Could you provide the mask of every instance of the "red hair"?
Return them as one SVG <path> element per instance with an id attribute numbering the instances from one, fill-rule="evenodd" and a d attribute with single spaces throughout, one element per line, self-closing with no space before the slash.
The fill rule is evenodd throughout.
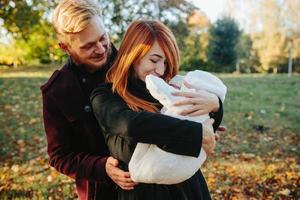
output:
<path id="1" fill-rule="evenodd" d="M 114 64 L 107 74 L 107 82 L 111 82 L 113 91 L 116 91 L 123 99 L 131 109 L 135 111 L 144 110 L 151 112 L 155 112 L 158 110 L 153 103 L 146 101 L 131 94 L 127 89 L 128 80 L 134 76 L 133 64 L 138 63 L 148 52 L 156 41 L 162 49 L 166 57 L 166 70 L 162 78 L 167 81 L 177 74 L 179 67 L 179 50 L 174 36 L 170 30 L 165 25 L 158 21 L 145 21 L 139 20 L 132 23 L 127 30 L 120 46 L 116 60 Z"/>

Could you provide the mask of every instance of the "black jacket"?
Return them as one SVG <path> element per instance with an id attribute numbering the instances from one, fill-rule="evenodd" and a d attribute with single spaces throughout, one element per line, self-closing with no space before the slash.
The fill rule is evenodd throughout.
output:
<path id="1" fill-rule="evenodd" d="M 136 112 L 132 111 L 118 94 L 112 92 L 111 83 L 101 84 L 101 85 L 92 92 L 91 101 L 94 113 L 103 133 L 111 155 L 119 160 L 124 170 L 128 169 L 128 164 L 138 141 L 139 142 L 154 144 L 158 145 L 163 150 L 177 154 L 199 157 L 202 141 L 202 124 L 186 120 L 182 120 L 157 113 L 152 113 L 144 111 Z M 200 171 L 190 179 L 182 183 L 174 185 L 140 184 L 132 191 L 119 190 L 119 199 L 198 199 L 210 199 L 210 197 L 205 180 Z M 147 90 L 144 82 L 136 80 L 129 83 L 129 91 L 139 97 L 154 103 L 158 103 L 150 94 Z M 215 121 L 215 129 L 220 123 L 223 115 L 222 104 L 221 105 L 219 111 L 213 114 Z"/>

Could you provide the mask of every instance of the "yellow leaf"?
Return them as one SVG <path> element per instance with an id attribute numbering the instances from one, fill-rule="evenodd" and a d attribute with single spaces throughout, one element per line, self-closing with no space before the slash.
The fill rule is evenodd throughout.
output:
<path id="1" fill-rule="evenodd" d="M 19 166 L 17 165 L 13 165 L 11 168 L 12 171 L 16 173 L 19 171 Z"/>
<path id="2" fill-rule="evenodd" d="M 287 196 L 290 194 L 290 190 L 289 189 L 285 189 L 278 192 L 278 193 L 282 195 Z"/>

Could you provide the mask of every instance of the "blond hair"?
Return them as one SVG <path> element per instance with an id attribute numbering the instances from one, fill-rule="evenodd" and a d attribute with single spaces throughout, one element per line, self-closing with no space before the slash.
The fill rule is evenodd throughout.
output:
<path id="1" fill-rule="evenodd" d="M 59 40 L 63 42 L 67 42 L 66 36 L 72 34 L 80 32 L 86 28 L 90 23 L 91 19 L 95 16 L 101 16 L 100 10 L 96 4 L 91 0 L 61 0 L 53 12 L 52 20 L 52 24 Z"/>

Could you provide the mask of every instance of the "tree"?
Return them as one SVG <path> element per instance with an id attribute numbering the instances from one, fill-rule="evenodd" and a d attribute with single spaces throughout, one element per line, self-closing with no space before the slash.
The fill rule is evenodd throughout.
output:
<path id="1" fill-rule="evenodd" d="M 180 51 L 184 51 L 186 48 L 186 46 L 185 41 L 189 34 L 189 30 L 187 24 L 183 21 L 181 20 L 177 22 L 169 21 L 165 22 L 168 27 L 170 28 L 174 35 L 176 39 L 178 46 L 180 50 Z"/>
<path id="2" fill-rule="evenodd" d="M 130 0 L 126 1 L 122 0 L 114 0 L 110 1 L 104 0 L 98 0 L 100 6 L 103 12 L 104 20 L 105 25 L 109 28 L 110 35 L 114 43 L 120 43 L 124 33 L 130 23 L 134 20 L 143 19 L 152 20 L 156 19 L 161 21 L 167 24 L 179 24 L 184 21 L 185 17 L 194 7 L 192 4 L 185 0 L 168 0 L 164 1 L 134 0 Z"/>
<path id="3" fill-rule="evenodd" d="M 40 23 L 40 24 L 33 27 L 33 31 L 29 36 L 27 41 L 26 42 L 29 47 L 30 50 L 26 56 L 27 59 L 33 61 L 43 63 L 60 62 L 66 57 L 65 55 L 59 47 L 58 43 L 55 37 L 55 34 L 52 29 L 51 24 L 47 21 L 45 21 Z"/>
<path id="4" fill-rule="evenodd" d="M 29 1 L 9 0 L 0 0 L 0 17 L 3 21 L 3 26 L 9 33 L 13 35 L 14 38 L 22 38 L 26 40 L 32 31 L 33 26 L 38 25 L 42 21 L 46 20 L 46 14 L 55 4 L 51 1 L 41 1 L 33 0 Z"/>
<path id="5" fill-rule="evenodd" d="M 261 72 L 286 72 L 287 70 L 289 53 L 289 46 L 295 46 L 292 50 L 291 55 L 294 61 L 293 69 L 296 71 L 300 71 L 300 66 L 299 62 L 300 58 L 300 3 L 296 0 L 286 0 L 282 1 L 276 0 L 246 0 L 242 1 L 238 0 L 230 0 L 234 5 L 230 11 L 232 13 L 243 12 L 244 19 L 248 19 L 243 24 L 250 35 L 253 42 L 253 48 L 256 52 L 261 64 L 260 68 L 258 70 Z"/>
<path id="6" fill-rule="evenodd" d="M 191 42 L 191 39 L 195 41 L 195 44 L 193 45 L 195 49 L 198 53 L 199 59 L 203 62 L 207 62 L 208 60 L 207 56 L 209 40 L 209 32 L 208 32 L 211 25 L 210 21 L 206 15 L 200 10 L 194 10 L 187 18 L 187 22 L 190 34 L 189 33 L 189 37 L 192 39 L 186 38 L 188 44 L 190 40 Z M 197 46 L 196 42 L 197 43 L 199 44 Z M 198 39 L 199 41 L 196 40 Z"/>
<path id="7" fill-rule="evenodd" d="M 10 35 L 12 39 L 9 50 L 20 48 L 23 52 L 19 54 L 21 56 L 16 63 L 31 62 L 46 62 L 58 61 L 63 58 L 62 53 L 58 48 L 55 37 L 53 33 L 49 19 L 50 14 L 58 1 L 18 0 L 0 0 L 0 22 L 3 22 L 3 27 Z M 118 46 L 128 26 L 133 20 L 142 19 L 158 19 L 163 22 L 170 25 L 179 41 L 179 45 L 183 46 L 185 37 L 188 31 L 185 26 L 185 18 L 194 6 L 186 0 L 168 0 L 164 1 L 134 0 L 130 0 L 126 1 L 122 0 L 96 0 L 101 7 L 105 25 L 107 27 L 113 43 Z M 1 52 L 5 47 L 1 44 Z M 9 55 L 13 55 L 12 51 Z"/>
<path id="8" fill-rule="evenodd" d="M 241 72 L 245 72 L 249 73 L 251 72 L 255 72 L 259 71 L 260 64 L 259 61 L 257 54 L 257 52 L 254 48 L 253 50 L 253 42 L 250 36 L 246 34 L 242 34 L 236 47 L 237 57 L 237 64 L 239 67 L 239 71 Z"/>
<path id="9" fill-rule="evenodd" d="M 10 44 L 1 44 L 2 48 L 7 48 L 6 57 L 11 59 L 2 58 L 0 62 L 17 66 L 18 64 L 47 63 L 54 61 L 60 61 L 64 55 L 58 49 L 55 37 L 48 18 L 48 14 L 55 5 L 54 1 L 41 1 L 33 0 L 29 1 L 7 0 L 0 0 L 0 17 L 3 22 L 3 27 L 8 33 L 11 39 Z"/>
<path id="10" fill-rule="evenodd" d="M 207 60 L 206 55 L 206 51 L 208 43 L 208 29 L 210 25 L 210 22 L 206 15 L 200 10 L 195 10 L 187 16 L 186 25 L 188 29 L 188 33 L 184 39 L 184 47 L 181 51 L 181 57 L 182 62 L 181 69 L 187 71 L 194 70 L 198 69 L 207 70 L 206 66 L 207 66 L 206 62 Z"/>
<path id="11" fill-rule="evenodd" d="M 233 19 L 228 17 L 226 17 L 217 20 L 215 24 L 213 24 L 209 31 L 210 33 L 210 39 L 208 49 L 208 57 L 213 66 L 212 65 L 213 70 L 218 71 L 232 72 L 234 71 L 237 58 L 236 46 L 238 43 L 241 32 L 237 24 Z"/>

